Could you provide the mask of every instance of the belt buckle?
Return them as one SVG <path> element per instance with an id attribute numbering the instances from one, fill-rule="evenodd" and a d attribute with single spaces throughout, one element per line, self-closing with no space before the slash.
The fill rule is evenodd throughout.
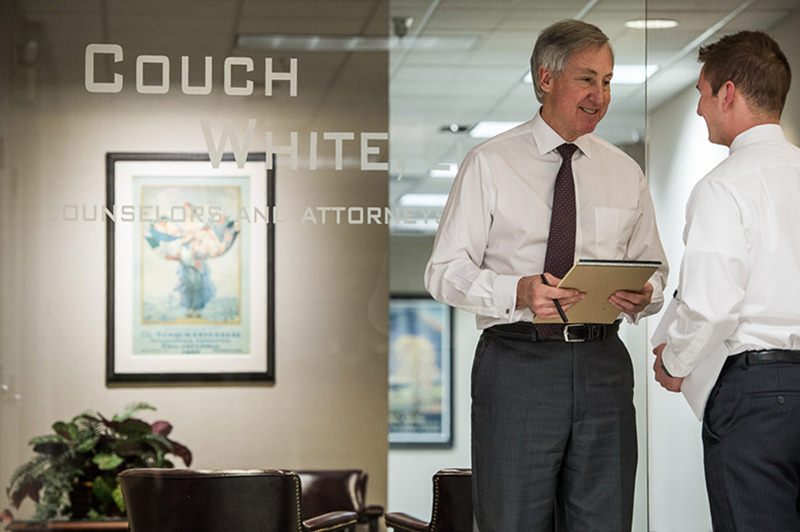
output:
<path id="1" fill-rule="evenodd" d="M 584 338 L 571 338 L 569 334 L 570 328 L 575 327 L 575 328 L 580 327 L 585 327 L 585 324 L 565 324 L 563 330 L 563 337 L 564 341 L 570 343 L 575 343 L 584 342 L 588 339 Z"/>

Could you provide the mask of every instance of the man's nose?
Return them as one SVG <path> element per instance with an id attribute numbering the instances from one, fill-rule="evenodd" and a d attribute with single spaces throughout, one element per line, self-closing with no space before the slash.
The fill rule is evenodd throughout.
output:
<path id="1" fill-rule="evenodd" d="M 604 103 L 610 97 L 610 93 L 601 83 L 599 84 L 593 85 L 590 95 L 590 102 L 600 105 Z"/>

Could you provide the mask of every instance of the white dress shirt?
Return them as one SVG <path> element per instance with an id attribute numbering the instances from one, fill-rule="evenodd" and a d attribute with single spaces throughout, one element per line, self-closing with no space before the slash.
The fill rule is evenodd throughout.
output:
<path id="1" fill-rule="evenodd" d="M 662 361 L 673 376 L 686 376 L 722 347 L 730 355 L 750 350 L 775 349 L 800 349 L 800 183 L 800 149 L 787 142 L 779 125 L 763 123 L 736 136 L 730 147 L 730 155 L 695 186 L 687 205 L 684 235 L 685 250 L 680 272 L 679 293 L 674 320 L 668 325 Z"/>
<path id="2" fill-rule="evenodd" d="M 555 179 L 562 158 L 554 149 L 565 142 L 538 114 L 532 120 L 474 147 L 467 155 L 455 180 L 441 218 L 432 253 L 425 272 L 425 286 L 435 299 L 476 314 L 478 327 L 482 329 L 496 324 L 532 320 L 534 314 L 528 309 L 516 309 L 516 286 L 521 277 L 543 273 L 550 222 Z M 652 202 L 644 176 L 636 163 L 622 151 L 595 135 L 587 134 L 573 141 L 579 148 L 572 161 L 577 211 L 576 258 L 602 259 L 657 260 L 664 264 L 651 279 L 654 289 L 652 302 L 640 315 L 652 314 L 661 307 L 667 272 L 667 262 L 658 236 Z"/>

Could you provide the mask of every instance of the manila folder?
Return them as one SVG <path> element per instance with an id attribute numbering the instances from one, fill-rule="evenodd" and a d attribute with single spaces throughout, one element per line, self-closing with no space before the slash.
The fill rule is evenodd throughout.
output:
<path id="1" fill-rule="evenodd" d="M 586 294 L 585 298 L 564 312 L 568 319 L 567 323 L 598 323 L 609 324 L 614 322 L 621 313 L 607 301 L 610 295 L 619 290 L 639 292 L 662 263 L 658 261 L 588 260 L 583 258 L 573 265 L 557 286 L 576 289 Z M 562 323 L 561 319 L 557 317 L 544 319 L 534 318 L 533 323 Z"/>

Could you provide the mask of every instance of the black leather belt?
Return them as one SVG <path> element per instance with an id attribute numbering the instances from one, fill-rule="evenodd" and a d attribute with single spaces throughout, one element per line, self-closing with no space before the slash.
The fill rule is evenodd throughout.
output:
<path id="1" fill-rule="evenodd" d="M 542 341 L 584 342 L 604 339 L 616 334 L 619 328 L 620 319 L 612 324 L 565 324 L 562 333 L 544 338 L 541 338 L 538 334 L 533 323 L 527 322 L 518 322 L 506 324 L 495 325 L 485 330 L 491 334 L 496 334 L 528 339 L 536 342 Z"/>
<path id="2" fill-rule="evenodd" d="M 772 349 L 770 350 L 747 351 L 736 355 L 729 356 L 725 363 L 725 367 L 732 367 L 748 365 L 757 365 L 781 363 L 787 363 L 800 364 L 800 351 L 796 350 L 786 350 Z"/>

